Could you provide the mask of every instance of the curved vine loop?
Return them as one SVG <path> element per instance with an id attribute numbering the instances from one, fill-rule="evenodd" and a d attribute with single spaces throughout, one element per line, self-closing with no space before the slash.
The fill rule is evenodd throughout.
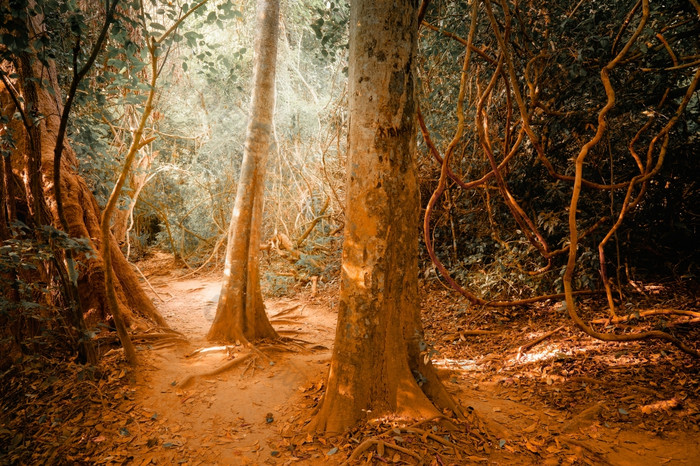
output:
<path id="1" fill-rule="evenodd" d="M 650 15 L 649 0 L 642 0 L 642 17 L 635 31 L 620 52 L 600 72 L 607 99 L 605 106 L 598 112 L 598 124 L 595 135 L 583 146 L 575 160 L 575 178 L 569 211 L 570 246 L 568 260 L 563 279 L 567 311 L 576 325 L 587 334 L 599 340 L 620 342 L 659 339 L 671 343 L 686 353 L 699 358 L 700 353 L 674 336 L 666 332 L 655 330 L 632 334 L 619 334 L 598 332 L 586 323 L 577 312 L 572 282 L 573 276 L 576 266 L 578 241 L 577 218 L 576 212 L 581 191 L 584 161 L 590 150 L 600 142 L 607 128 L 606 116 L 616 103 L 615 92 L 610 79 L 610 73 L 621 61 L 641 34 L 648 21 Z M 698 69 L 684 97 L 675 114 L 650 143 L 647 152 L 646 172 L 635 177 L 630 181 L 621 214 L 627 211 L 633 204 L 629 201 L 635 184 L 646 182 L 660 170 L 664 160 L 669 139 L 669 132 L 685 109 L 700 79 L 700 69 Z M 652 168 L 654 147 L 660 139 L 662 142 L 656 164 Z M 623 220 L 619 216 L 615 228 Z"/>

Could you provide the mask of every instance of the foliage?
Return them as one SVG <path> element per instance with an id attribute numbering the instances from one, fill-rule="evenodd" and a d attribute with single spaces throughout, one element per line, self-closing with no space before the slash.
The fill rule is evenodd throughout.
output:
<path id="1" fill-rule="evenodd" d="M 75 340 L 76 330 L 66 317 L 69 312 L 65 309 L 69 304 L 65 302 L 63 284 L 50 273 L 55 262 L 57 250 L 69 250 L 78 255 L 92 254 L 92 250 L 86 240 L 71 238 L 64 232 L 48 225 L 43 226 L 38 230 L 33 230 L 17 220 L 12 225 L 12 236 L 0 244 L 0 277 L 2 284 L 2 293 L 0 293 L 0 321 L 4 327 L 0 335 L 0 346 L 5 354 L 0 360 L 0 366 L 8 362 L 5 358 L 11 355 L 13 348 L 19 348 L 22 353 L 33 354 L 49 354 L 57 351 L 57 354 L 72 354 L 77 344 Z"/>
<path id="2" fill-rule="evenodd" d="M 227 2 L 210 5 L 206 13 L 197 15 L 179 28 L 165 54 L 155 111 L 149 122 L 149 132 L 157 138 L 142 151 L 147 163 L 139 165 L 134 177 L 141 175 L 148 180 L 140 192 L 134 185 L 127 188 L 120 207 L 126 210 L 138 191 L 129 251 L 141 254 L 144 247 L 155 245 L 170 251 L 190 265 L 201 264 L 221 250 L 222 238 L 226 232 L 242 157 L 252 64 L 252 22 L 254 2 L 248 1 L 236 9 Z M 322 113 L 320 108 L 334 105 L 343 84 L 337 70 L 345 66 L 342 52 L 332 61 L 310 54 L 321 42 L 310 30 L 311 12 L 325 12 L 325 4 L 319 1 L 289 2 L 283 15 L 278 71 L 274 154 L 271 158 L 267 190 L 276 205 L 266 217 L 264 238 L 272 237 L 278 227 L 288 232 L 304 202 L 295 198 L 329 190 L 319 173 L 322 154 L 332 153 L 334 162 L 342 144 L 329 148 L 330 142 L 342 128 L 335 124 L 337 112 Z M 110 191 L 115 168 L 131 137 L 129 129 L 139 112 L 139 100 L 145 90 L 143 41 L 153 24 L 148 22 L 168 14 L 169 10 L 156 8 L 141 19 L 125 15 L 115 27 L 103 64 L 73 121 L 72 142 L 77 146 L 83 171 L 102 203 Z M 338 171 L 334 171 L 332 181 L 339 185 L 342 178 Z M 334 4 L 328 14 L 341 14 L 340 7 Z M 336 83 L 330 90 L 323 87 L 330 78 Z M 334 199 L 333 211 L 339 210 L 338 200 Z M 338 25 L 337 37 L 341 38 L 343 27 Z M 329 46 L 335 42 L 328 39 L 323 42 Z M 146 245 L 135 238 L 147 238 Z M 332 130 L 326 129 L 330 119 Z"/>
<path id="3" fill-rule="evenodd" d="M 521 112 L 526 111 L 536 141 L 527 133 L 515 156 L 501 171 L 508 189 L 552 251 L 568 246 L 568 211 L 572 190 L 573 160 L 595 131 L 598 113 L 607 101 L 599 71 L 618 54 L 642 18 L 638 2 L 584 4 L 573 2 L 490 2 L 500 34 L 504 35 L 513 65 L 504 62 L 479 116 L 479 99 L 496 72 L 500 47 L 484 3 L 477 8 L 476 31 L 467 86 L 466 129 L 454 152 L 450 169 L 465 183 L 477 180 L 492 169 L 477 128 L 484 123 L 493 155 L 500 162 L 513 146 L 523 127 Z M 599 185 L 620 184 L 615 190 L 584 187 L 577 217 L 579 232 L 594 228 L 579 245 L 578 272 L 575 278 L 577 289 L 601 286 L 598 245 L 620 214 L 627 182 L 640 171 L 630 151 L 630 143 L 645 159 L 647 146 L 678 108 L 695 71 L 691 58 L 698 53 L 696 37 L 700 31 L 691 3 L 652 4 L 648 23 L 612 76 L 617 102 L 607 117 L 607 131 L 602 142 L 593 148 L 585 162 L 583 178 Z M 534 294 L 554 289 L 560 291 L 566 255 L 555 256 L 547 272 L 533 277 L 532 273 L 547 264 L 503 199 L 502 190 L 493 179 L 466 191 L 450 180 L 449 195 L 436 208 L 432 226 L 438 254 L 465 283 L 489 283 L 483 295 L 490 299 L 517 296 L 527 288 Z M 698 193 L 691 166 L 693 147 L 697 146 L 697 92 L 672 132 L 662 171 L 644 187 L 646 194 L 628 215 L 606 248 L 605 264 L 626 280 L 633 278 L 637 268 L 647 273 L 671 272 L 650 264 L 667 263 L 678 274 L 688 271 L 698 256 L 691 239 L 698 228 L 696 208 Z M 459 76 L 471 19 L 471 5 L 458 1 L 438 1 L 430 3 L 421 37 L 419 63 L 422 80 L 420 103 L 434 145 L 444 151 L 454 133 Z M 422 178 L 424 203 L 430 196 L 438 173 L 428 146 L 423 142 Z M 515 85 L 523 96 L 524 109 L 518 108 Z M 515 82 L 507 75 L 512 66 Z M 493 278 L 478 280 L 482 274 Z"/>
<path id="4" fill-rule="evenodd" d="M 642 13 L 636 2 L 583 4 L 575 2 L 489 2 L 499 31 L 505 36 L 516 80 L 505 79 L 510 66 L 505 62 L 496 76 L 500 44 L 483 2 L 479 3 L 467 89 L 466 128 L 454 151 L 450 168 L 464 182 L 475 181 L 491 170 L 478 129 L 478 98 L 495 75 L 495 85 L 482 108 L 495 159 L 500 162 L 523 129 L 514 83 L 520 91 L 532 131 L 543 149 L 541 154 L 527 133 L 503 173 L 508 190 L 551 250 L 565 250 L 569 240 L 568 213 L 571 189 L 572 159 L 592 135 L 606 98 L 599 73 L 630 38 Z M 128 241 L 123 245 L 133 259 L 154 246 L 169 250 L 191 267 L 221 260 L 242 154 L 250 91 L 254 1 L 233 3 L 213 0 L 178 29 L 162 47 L 159 88 L 147 135 L 156 138 L 138 154 L 142 159 L 119 205 L 125 212 L 135 203 Z M 281 232 L 295 242 L 318 213 L 318 205 L 330 198 L 330 207 L 298 252 L 313 259 L 269 265 L 271 275 L 292 268 L 301 283 L 318 274 L 328 283 L 337 269 L 343 220 L 345 131 L 347 126 L 346 95 L 348 2 L 309 0 L 282 3 L 274 142 L 269 160 L 263 240 L 270 243 Z M 624 183 L 639 172 L 629 149 L 630 142 L 653 114 L 654 120 L 633 145 L 640 154 L 673 113 L 691 80 L 699 26 L 691 3 L 651 4 L 650 20 L 612 75 L 617 103 L 607 117 L 608 132 L 587 158 L 582 177 L 596 184 Z M 69 127 L 71 143 L 78 153 L 80 168 L 101 204 L 106 202 L 148 89 L 146 40 L 159 34 L 193 5 L 186 2 L 124 2 L 94 69 L 81 84 Z M 451 180 L 432 217 L 431 232 L 439 256 L 461 283 L 471 283 L 487 299 L 518 297 L 561 290 L 566 254 L 553 256 L 551 267 L 505 203 L 501 189 L 493 179 L 467 191 Z M 696 93 L 671 133 L 666 159 L 660 172 L 644 186 L 644 198 L 630 211 L 605 249 L 603 261 L 621 285 L 641 273 L 693 274 L 698 252 L 692 245 L 698 229 L 698 188 L 693 176 L 700 104 Z M 419 102 L 433 145 L 444 151 L 454 134 L 460 71 L 471 19 L 471 2 L 452 0 L 431 0 L 421 32 L 417 66 L 420 73 Z M 27 2 L 2 3 L 8 27 L 3 33 L 2 59 L 33 48 L 40 50 L 39 59 L 55 58 L 63 86 L 69 85 L 77 38 L 82 39 L 76 62 L 83 62 L 97 33 L 102 8 L 45 0 L 27 11 Z M 599 244 L 621 210 L 624 189 L 585 189 L 579 206 L 578 229 L 592 229 L 579 246 L 577 289 L 601 287 Z M 419 138 L 421 194 L 425 206 L 436 184 L 439 169 L 424 138 Z M 47 19 L 47 34 L 29 39 L 23 14 L 42 11 Z M 270 278 L 274 290 L 289 280 Z"/>

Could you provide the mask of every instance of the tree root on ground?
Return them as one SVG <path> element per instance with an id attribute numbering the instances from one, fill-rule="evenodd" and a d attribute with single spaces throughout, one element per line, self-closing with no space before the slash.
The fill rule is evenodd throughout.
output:
<path id="1" fill-rule="evenodd" d="M 517 355 L 515 360 L 520 360 L 522 354 L 526 352 L 535 346 L 549 338 L 564 328 L 565 327 L 561 326 L 557 328 L 534 340 L 530 342 L 519 347 Z"/>
<path id="2" fill-rule="evenodd" d="M 165 301 L 160 295 L 154 288 L 150 282 L 138 266 L 134 263 L 130 263 L 132 266 L 139 274 L 143 279 L 147 285 L 150 289 L 160 301 L 164 303 Z M 128 239 L 128 234 L 127 237 Z"/>
<path id="3" fill-rule="evenodd" d="M 601 402 L 598 402 L 587 408 L 582 411 L 578 414 L 568 423 L 562 428 L 562 432 L 572 432 L 577 430 L 584 424 L 588 423 L 592 423 L 601 411 L 605 408 L 605 404 Z"/>
<path id="4" fill-rule="evenodd" d="M 363 453 L 371 447 L 375 445 L 377 446 L 377 452 L 381 458 L 385 451 L 385 447 L 390 448 L 415 458 L 420 461 L 422 459 L 419 454 L 390 442 L 385 442 L 381 440 L 372 438 L 364 441 L 356 448 L 348 459 L 342 464 L 346 465 L 353 461 L 358 460 Z"/>
<path id="5" fill-rule="evenodd" d="M 297 304 L 278 312 L 270 317 L 272 319 L 283 316 L 291 313 L 300 307 L 302 309 L 298 312 L 301 314 L 306 306 L 307 305 Z"/>
<path id="6" fill-rule="evenodd" d="M 299 320 L 298 319 L 290 318 L 285 318 L 283 319 L 270 319 L 270 323 L 283 325 L 286 324 L 293 324 L 291 325 L 299 324 Z"/>
<path id="7" fill-rule="evenodd" d="M 581 441 L 567 437 L 561 436 L 558 437 L 561 442 L 578 447 L 589 452 L 592 455 L 601 463 L 598 464 L 609 464 L 604 455 L 598 450 L 582 441 Z"/>
<path id="8" fill-rule="evenodd" d="M 249 370 L 254 373 L 258 357 L 267 361 L 272 365 L 274 362 L 271 358 L 257 347 L 251 344 L 245 345 L 249 351 L 247 353 L 240 355 L 222 366 L 212 371 L 188 376 L 179 385 L 180 388 L 187 388 L 192 385 L 197 378 L 207 378 L 216 376 L 247 361 L 247 363 L 241 375 L 245 375 Z M 302 346 L 290 339 L 285 340 L 280 339 L 270 341 L 261 341 L 259 344 L 267 350 L 286 349 L 290 351 L 294 351 L 288 345 L 293 344 L 305 350 Z M 229 352 L 237 346 L 229 345 L 211 347 L 217 351 L 225 351 Z M 186 359 L 211 349 L 207 348 L 200 348 L 186 355 Z"/>
<path id="9" fill-rule="evenodd" d="M 495 335 L 501 332 L 494 330 L 487 330 L 476 329 L 472 330 L 461 330 L 455 333 L 443 337 L 447 340 L 457 340 L 466 341 L 466 337 Z"/>
<path id="10" fill-rule="evenodd" d="M 171 332 L 163 333 L 150 333 L 136 334 L 132 335 L 132 340 L 141 340 L 139 341 L 148 340 L 155 340 L 172 339 L 179 340 L 184 342 L 188 342 L 187 338 L 185 338 L 182 334 Z"/>
<path id="11" fill-rule="evenodd" d="M 610 324 L 625 323 L 631 320 L 639 319 L 652 316 L 669 315 L 694 317 L 695 318 L 700 317 L 700 312 L 687 310 L 665 309 L 654 309 L 652 310 L 642 311 L 627 315 L 610 318 L 604 318 L 592 320 L 591 323 L 596 324 L 603 324 L 607 325 Z"/>
<path id="12" fill-rule="evenodd" d="M 272 341 L 263 343 L 261 346 L 269 351 L 288 352 L 307 352 L 308 350 L 307 345 L 312 345 L 313 343 L 305 340 L 287 337 L 280 337 L 279 339 Z"/>
<path id="13" fill-rule="evenodd" d="M 301 330 L 283 329 L 278 329 L 277 332 L 280 335 L 286 334 L 297 335 L 305 333 L 309 333 Z"/>
<path id="14" fill-rule="evenodd" d="M 215 352 L 226 352 L 230 354 L 232 350 L 237 347 L 234 345 L 222 345 L 218 346 L 213 346 L 209 347 L 199 348 L 191 352 L 184 357 L 186 358 L 190 358 L 198 355 L 202 353 Z"/>
<path id="15" fill-rule="evenodd" d="M 207 378 L 216 376 L 221 374 L 229 370 L 254 357 L 256 353 L 250 352 L 233 359 L 222 366 L 212 371 L 206 372 L 201 374 L 191 375 L 185 378 L 179 385 L 180 388 L 187 388 L 193 384 L 197 378 Z"/>
<path id="16" fill-rule="evenodd" d="M 590 377 L 582 376 L 573 376 L 566 379 L 566 383 L 582 383 L 594 385 L 600 385 L 606 387 L 613 387 L 616 385 L 611 382 Z M 626 384 L 626 386 L 632 388 L 636 391 L 652 396 L 659 396 L 659 391 L 645 387 L 640 385 Z"/>
<path id="17" fill-rule="evenodd" d="M 243 378 L 244 375 L 250 370 L 251 370 L 251 376 L 253 376 L 255 372 L 257 359 L 258 358 L 254 357 L 247 360 L 246 366 L 243 370 L 240 377 Z"/>
<path id="18" fill-rule="evenodd" d="M 471 420 L 476 421 L 474 425 L 468 427 L 456 425 L 452 419 L 441 415 L 430 419 L 425 419 L 407 426 L 393 426 L 361 442 L 350 454 L 343 464 L 348 465 L 355 461 L 361 460 L 363 455 L 374 446 L 377 451 L 369 454 L 368 461 L 374 457 L 385 462 L 384 454 L 387 449 L 399 452 L 393 456 L 396 463 L 398 453 L 411 457 L 407 461 L 413 464 L 428 464 L 432 455 L 447 454 L 458 460 L 456 464 L 463 464 L 465 455 L 471 459 L 476 458 L 471 451 L 476 443 L 482 450 L 488 447 L 488 441 L 476 430 L 484 428 L 477 418 Z M 400 435 L 409 434 L 417 437 L 416 441 L 406 440 Z M 418 427 L 429 422 L 435 423 L 431 429 Z M 437 423 L 447 421 L 447 428 L 438 429 Z M 437 448 L 430 446 L 430 441 L 440 444 Z M 452 432 L 449 439 L 445 436 L 445 432 Z M 463 438 L 455 437 L 458 433 L 463 433 Z M 383 438 L 389 435 L 393 436 L 393 440 Z M 401 442 L 405 442 L 406 446 L 396 445 Z M 419 446 L 422 451 L 415 451 Z M 408 447 L 413 445 L 413 449 Z"/>
<path id="19" fill-rule="evenodd" d="M 289 337 L 281 337 L 280 340 L 284 342 L 291 342 L 296 343 L 302 345 L 313 345 L 314 343 L 309 341 L 297 338 Z"/>
<path id="20" fill-rule="evenodd" d="M 169 343 L 176 344 L 189 342 L 185 336 L 178 332 L 167 329 L 159 329 L 160 331 L 156 333 L 139 333 L 130 335 L 133 343 L 141 343 L 150 342 L 155 340 L 159 343 Z M 112 334 L 96 338 L 95 341 L 101 345 L 109 345 L 118 341 L 117 335 Z"/>

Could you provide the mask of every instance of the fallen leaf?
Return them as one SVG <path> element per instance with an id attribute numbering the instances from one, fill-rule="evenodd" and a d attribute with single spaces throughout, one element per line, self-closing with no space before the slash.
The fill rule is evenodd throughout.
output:
<path id="1" fill-rule="evenodd" d="M 537 422 L 535 422 L 524 430 L 524 432 L 529 433 L 531 433 L 535 431 L 536 430 L 539 423 Z"/>
<path id="2" fill-rule="evenodd" d="M 669 400 L 664 400 L 654 403 L 639 407 L 643 414 L 649 414 L 663 410 L 666 411 L 676 408 L 680 405 L 679 400 L 674 397 Z"/>

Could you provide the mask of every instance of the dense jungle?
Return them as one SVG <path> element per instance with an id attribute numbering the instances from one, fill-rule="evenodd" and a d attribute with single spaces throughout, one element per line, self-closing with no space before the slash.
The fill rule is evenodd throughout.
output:
<path id="1" fill-rule="evenodd" d="M 630 465 L 700 465 L 700 185 L 700 3 L 696 0 L 194 0 L 0 0 L 0 464 L 187 464 Z"/>

